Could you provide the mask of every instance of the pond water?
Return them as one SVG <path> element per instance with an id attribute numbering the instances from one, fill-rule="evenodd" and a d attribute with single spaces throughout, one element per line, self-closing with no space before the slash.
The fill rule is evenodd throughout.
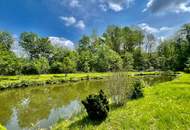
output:
<path id="1" fill-rule="evenodd" d="M 109 86 L 107 82 L 113 82 L 115 81 L 101 80 L 92 80 L 90 81 L 83 81 L 76 83 L 69 83 L 67 84 L 42 87 L 31 87 L 19 89 L 6 90 L 0 92 L 0 124 L 4 125 L 8 130 L 34 130 L 40 128 L 44 128 L 48 129 L 54 124 L 61 119 L 69 119 L 80 113 L 83 109 L 81 102 L 81 99 L 84 99 L 87 95 L 97 93 L 101 88 L 106 92 Z M 138 78 L 143 78 L 147 83 L 151 85 L 154 83 L 162 82 L 172 80 L 174 77 L 150 76 L 144 76 Z"/>

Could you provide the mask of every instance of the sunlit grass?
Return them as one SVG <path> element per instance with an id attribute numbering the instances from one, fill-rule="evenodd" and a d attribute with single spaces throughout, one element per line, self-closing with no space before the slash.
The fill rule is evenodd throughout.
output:
<path id="1" fill-rule="evenodd" d="M 66 74 L 51 74 L 33 75 L 26 75 L 8 76 L 0 76 L 0 89 L 13 88 L 31 86 L 36 86 L 50 84 L 58 84 L 67 81 L 79 81 L 81 80 L 90 78 L 91 79 L 97 79 L 112 75 L 112 73 L 110 72 L 101 73 L 93 72 L 95 73 L 91 72 L 93 73 L 80 73 Z M 160 72 L 130 72 L 127 74 L 140 74 L 138 73 L 145 74 L 156 74 Z"/>
<path id="2" fill-rule="evenodd" d="M 151 87 L 145 88 L 144 91 L 145 97 L 137 100 L 128 101 L 126 105 L 120 108 L 110 111 L 108 119 L 100 124 L 95 124 L 88 121 L 85 114 L 79 116 L 71 120 L 65 121 L 61 121 L 53 127 L 54 130 L 64 130 L 68 129 L 79 130 L 83 129 L 86 130 L 107 130 L 105 129 L 114 130 L 137 129 L 165 130 L 167 129 L 178 130 L 186 130 L 190 129 L 190 74 L 184 74 L 180 77 L 179 77 L 172 81 L 158 84 Z"/>

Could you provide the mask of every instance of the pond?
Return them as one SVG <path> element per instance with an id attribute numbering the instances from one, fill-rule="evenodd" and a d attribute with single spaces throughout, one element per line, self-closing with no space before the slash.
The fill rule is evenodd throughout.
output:
<path id="1" fill-rule="evenodd" d="M 34 130 L 40 128 L 44 128 L 48 129 L 54 124 L 61 119 L 69 119 L 73 117 L 83 111 L 83 108 L 80 101 L 86 97 L 87 95 L 95 93 L 102 89 L 106 92 L 109 86 L 107 82 L 113 82 L 115 81 L 101 80 L 92 80 L 90 81 L 83 81 L 75 83 L 70 83 L 61 85 L 57 85 L 42 87 L 31 87 L 19 89 L 14 89 L 2 91 L 0 93 L 0 124 L 4 125 L 8 130 Z M 148 84 L 152 85 L 152 84 L 171 80 L 174 78 L 170 76 L 161 76 L 155 75 L 157 76 L 140 76 L 137 78 L 143 78 Z"/>

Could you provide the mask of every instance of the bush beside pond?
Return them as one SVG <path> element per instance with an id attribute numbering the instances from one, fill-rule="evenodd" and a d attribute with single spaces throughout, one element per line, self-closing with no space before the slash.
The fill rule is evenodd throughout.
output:
<path id="1" fill-rule="evenodd" d="M 89 95 L 86 99 L 82 101 L 82 103 L 86 109 L 86 110 L 88 114 L 89 119 L 93 120 L 94 121 L 101 121 L 105 119 L 106 119 L 107 115 L 108 117 L 109 107 L 109 103 L 106 96 L 102 90 L 100 90 L 99 95 Z"/>

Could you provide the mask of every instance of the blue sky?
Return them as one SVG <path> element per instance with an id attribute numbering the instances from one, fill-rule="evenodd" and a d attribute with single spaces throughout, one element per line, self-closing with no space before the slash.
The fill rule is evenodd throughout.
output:
<path id="1" fill-rule="evenodd" d="M 87 34 L 91 34 L 92 30 L 96 30 L 97 33 L 100 34 L 104 31 L 108 25 L 131 26 L 138 26 L 145 30 L 149 31 L 160 37 L 166 37 L 170 35 L 182 25 L 186 23 L 190 22 L 190 0 L 0 0 L 0 30 L 12 32 L 15 36 L 19 36 L 21 32 L 28 31 L 36 32 L 41 36 L 52 37 L 53 40 L 58 41 L 64 43 L 71 44 L 77 42 L 82 35 Z"/>

